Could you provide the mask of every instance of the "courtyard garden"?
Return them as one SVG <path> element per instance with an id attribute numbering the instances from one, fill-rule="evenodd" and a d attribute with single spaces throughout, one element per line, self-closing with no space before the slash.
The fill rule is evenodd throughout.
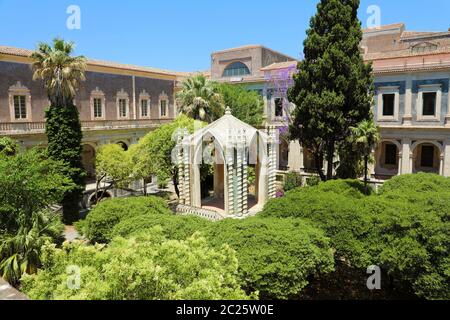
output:
<path id="1" fill-rule="evenodd" d="M 370 107 L 373 99 L 372 67 L 362 59 L 359 44 L 362 38 L 361 25 L 357 17 L 358 1 L 320 1 L 305 42 L 305 60 L 299 63 L 293 86 L 286 94 L 293 106 L 291 117 L 277 130 L 264 116 L 264 102 L 258 94 L 243 87 L 216 83 L 199 74 L 185 80 L 177 98 L 180 115 L 170 123 L 158 127 L 127 150 L 115 144 L 103 145 L 98 151 L 96 162 L 97 185 L 107 183 L 107 187 L 96 191 L 91 211 L 80 221 L 80 203 L 83 195 L 85 174 L 81 161 L 81 143 L 83 135 L 74 99 L 80 83 L 85 79 L 86 62 L 84 57 L 72 57 L 73 45 L 56 38 L 52 45 L 40 44 L 33 56 L 34 79 L 43 81 L 51 104 L 46 112 L 47 145 L 24 151 L 10 138 L 0 138 L 0 276 L 33 299 L 42 300 L 282 300 L 337 299 L 450 299 L 450 178 L 426 173 L 393 177 L 376 190 L 370 186 L 369 166 L 372 161 L 372 151 L 381 138 Z M 232 113 L 236 118 L 235 123 L 247 123 L 254 127 L 270 128 L 271 136 L 270 178 L 255 173 L 259 163 L 252 167 L 236 153 L 241 167 L 230 169 L 240 174 L 239 191 L 246 195 L 251 189 L 260 191 L 264 200 L 258 214 L 230 217 L 215 222 L 192 215 L 177 215 L 174 206 L 188 194 L 180 182 L 183 172 L 172 159 L 180 129 L 187 135 Z M 294 172 L 285 173 L 284 184 L 274 189 L 275 129 L 280 132 L 284 140 L 298 142 L 311 153 L 315 167 L 313 174 L 305 178 Z M 141 181 L 145 184 L 154 175 L 162 186 L 172 185 L 173 193 L 148 195 L 145 186 L 139 196 L 105 199 L 103 193 Z M 215 167 L 203 164 L 196 175 L 202 182 L 201 194 L 207 197 L 214 182 Z M 375 268 L 381 271 L 381 285 L 376 291 L 368 288 L 368 271 Z M 65 226 L 74 227 L 80 236 L 76 241 L 66 241 L 63 233 Z M 239 193 L 235 200 L 243 202 Z"/>
<path id="2" fill-rule="evenodd" d="M 356 180 L 338 180 L 292 189 L 282 198 L 271 200 L 259 215 L 244 220 L 228 219 L 218 222 L 211 222 L 195 216 L 177 216 L 169 209 L 166 200 L 152 196 L 105 200 L 97 205 L 85 219 L 75 224 L 86 239 L 62 244 L 38 229 L 36 235 L 42 238 L 41 259 L 35 271 L 24 275 L 16 285 L 33 299 L 318 299 L 449 299 L 450 199 L 450 179 L 429 174 L 398 176 L 385 184 L 378 193 L 366 194 L 364 184 Z M 367 268 L 372 265 L 378 265 L 382 271 L 382 290 L 371 291 L 366 288 Z M 76 288 L 67 285 L 75 275 L 69 269 L 75 267 L 80 277 Z"/>

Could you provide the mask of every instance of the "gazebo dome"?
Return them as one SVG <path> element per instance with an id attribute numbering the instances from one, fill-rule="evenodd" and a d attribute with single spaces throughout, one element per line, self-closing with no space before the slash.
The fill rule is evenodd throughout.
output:
<path id="1" fill-rule="evenodd" d="M 210 137 L 214 137 L 216 143 L 224 150 L 230 141 L 230 135 L 234 136 L 239 133 L 242 137 L 245 133 L 245 137 L 248 144 L 252 144 L 258 134 L 265 143 L 267 140 L 267 134 L 257 129 L 233 116 L 229 107 L 227 108 L 224 116 L 193 134 L 187 139 L 192 140 L 192 144 L 196 145 L 201 141 Z"/>

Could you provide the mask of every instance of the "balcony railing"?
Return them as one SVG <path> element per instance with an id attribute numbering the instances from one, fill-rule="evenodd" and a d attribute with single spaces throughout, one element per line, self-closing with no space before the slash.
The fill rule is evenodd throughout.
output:
<path id="1" fill-rule="evenodd" d="M 168 123 L 174 119 L 138 119 L 136 120 L 108 120 L 86 121 L 82 121 L 82 127 L 83 131 L 112 130 L 135 129 L 150 128 L 148 129 L 156 128 L 163 124 Z M 45 133 L 45 122 L 8 122 L 6 123 L 0 123 L 0 135 L 11 135 L 34 134 Z"/>

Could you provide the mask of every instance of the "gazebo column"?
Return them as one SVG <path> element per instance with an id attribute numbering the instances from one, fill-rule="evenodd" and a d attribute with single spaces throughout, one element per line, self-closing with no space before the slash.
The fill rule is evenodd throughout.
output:
<path id="1" fill-rule="evenodd" d="M 235 203 L 234 180 L 235 176 L 234 169 L 234 153 L 233 138 L 231 130 L 229 132 L 227 144 L 227 160 L 226 160 L 228 188 L 227 197 L 227 209 L 228 207 L 227 214 L 230 215 L 235 215 Z"/>
<path id="2" fill-rule="evenodd" d="M 276 179 L 276 167 L 277 163 L 276 156 L 276 147 L 275 149 L 276 139 L 275 128 L 274 126 L 270 126 L 268 130 L 269 143 L 268 162 L 268 198 L 275 198 L 276 196 L 276 185 L 275 187 Z"/>
<path id="3" fill-rule="evenodd" d="M 195 162 L 193 162 L 191 166 L 192 181 L 191 188 L 191 204 L 193 207 L 200 208 L 202 207 L 201 198 L 201 182 L 200 165 Z"/>
<path id="4" fill-rule="evenodd" d="M 237 189 L 236 196 L 237 200 L 236 213 L 238 216 L 242 216 L 243 212 L 243 173 L 242 144 L 242 138 L 241 133 L 239 130 L 238 132 L 236 144 L 237 156 L 237 161 L 236 165 L 237 171 Z"/>
<path id="5" fill-rule="evenodd" d="M 181 129 L 178 130 L 177 150 L 177 154 L 178 176 L 178 187 L 180 195 L 179 198 L 179 203 L 181 204 L 185 204 L 184 183 L 185 185 L 184 176 L 183 155 L 183 137 L 184 139 L 183 133 Z"/>
<path id="6" fill-rule="evenodd" d="M 190 164 L 189 151 L 190 145 L 188 140 L 188 133 L 187 129 L 184 129 L 183 155 L 184 159 L 183 163 L 184 171 L 184 180 L 183 189 L 185 204 L 189 206 L 192 206 L 191 202 L 190 173 Z"/>
<path id="7" fill-rule="evenodd" d="M 243 188 L 242 192 L 243 200 L 243 205 L 242 212 L 244 216 L 248 214 L 249 213 L 248 206 L 248 168 L 247 147 L 246 132 L 244 129 L 242 137 L 243 146 L 242 151 L 243 162 L 242 167 L 243 172 L 242 181 Z"/>

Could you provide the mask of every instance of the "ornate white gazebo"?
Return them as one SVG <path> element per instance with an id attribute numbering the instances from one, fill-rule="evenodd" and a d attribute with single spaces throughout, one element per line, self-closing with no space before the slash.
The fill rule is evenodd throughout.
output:
<path id="1" fill-rule="evenodd" d="M 191 136 L 186 129 L 179 131 L 176 152 L 179 177 L 180 202 L 177 209 L 178 214 L 195 214 L 213 220 L 218 220 L 230 217 L 240 218 L 255 214 L 262 208 L 269 198 L 276 198 L 276 171 L 277 159 L 276 146 L 277 136 L 275 127 L 270 127 L 264 132 L 256 129 L 233 116 L 228 107 L 224 116 L 206 127 L 198 129 Z M 214 165 L 214 186 L 213 205 L 202 204 L 201 189 L 200 166 L 203 162 Z M 249 164 L 255 167 L 255 195 L 252 203 L 249 202 L 248 179 L 247 173 Z M 223 203 L 223 206 L 215 206 L 214 203 Z"/>

